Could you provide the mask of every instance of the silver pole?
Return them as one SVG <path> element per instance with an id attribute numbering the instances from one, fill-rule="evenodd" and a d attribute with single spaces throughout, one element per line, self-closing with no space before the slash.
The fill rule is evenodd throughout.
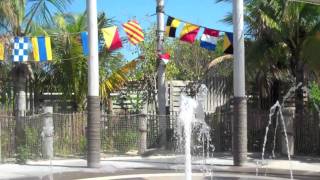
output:
<path id="1" fill-rule="evenodd" d="M 99 85 L 99 68 L 98 45 L 98 36 L 97 13 L 97 0 L 87 0 L 88 24 L 89 53 L 88 64 L 88 102 L 87 100 L 88 108 L 88 117 L 87 140 L 87 166 L 90 168 L 95 168 L 100 167 L 100 108 Z"/>
<path id="2" fill-rule="evenodd" d="M 241 166 L 246 162 L 247 158 L 247 103 L 245 93 L 245 62 L 244 39 L 244 31 L 243 0 L 233 0 L 233 24 L 234 36 L 233 40 L 234 50 L 233 80 L 234 88 L 234 108 L 233 131 L 233 149 L 234 165 Z"/>
<path id="3" fill-rule="evenodd" d="M 166 133 L 167 129 L 166 116 L 165 118 L 166 112 L 166 94 L 165 73 L 165 64 L 161 61 L 160 61 L 157 74 L 158 80 L 157 84 L 158 86 L 158 100 L 159 120 L 161 135 L 160 143 L 161 147 L 165 148 L 167 143 L 167 137 Z M 165 28 L 164 23 L 164 0 L 157 0 L 157 6 L 156 10 L 157 14 L 157 50 L 158 54 L 163 52 L 164 32 Z"/>

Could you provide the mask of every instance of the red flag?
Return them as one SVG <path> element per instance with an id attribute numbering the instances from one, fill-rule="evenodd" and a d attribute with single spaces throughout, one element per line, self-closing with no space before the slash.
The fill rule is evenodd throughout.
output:
<path id="1" fill-rule="evenodd" d="M 166 64 L 168 63 L 170 58 L 170 54 L 168 53 L 164 53 L 166 54 L 160 54 L 158 55 L 161 60 Z"/>

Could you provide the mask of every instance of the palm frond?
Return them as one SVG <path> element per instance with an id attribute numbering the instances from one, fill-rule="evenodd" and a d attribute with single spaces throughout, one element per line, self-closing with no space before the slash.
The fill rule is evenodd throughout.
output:
<path id="1" fill-rule="evenodd" d="M 207 65 L 207 69 L 209 69 L 226 60 L 231 60 L 233 59 L 233 55 L 225 55 L 218 57 L 213 60 Z"/>
<path id="2" fill-rule="evenodd" d="M 29 0 L 27 1 L 29 8 L 24 17 L 26 25 L 25 32 L 29 32 L 30 30 L 30 26 L 31 22 L 35 20 L 40 24 L 44 25 L 45 24 L 50 24 L 54 22 L 54 20 L 52 12 L 56 10 L 61 13 L 65 11 L 67 6 L 71 4 L 72 0 Z"/>
<path id="3" fill-rule="evenodd" d="M 116 71 L 112 73 L 109 77 L 102 81 L 100 85 L 100 93 L 102 98 L 104 98 L 108 97 L 110 93 L 115 91 L 118 90 L 125 85 L 128 81 L 129 80 L 127 76 L 129 72 L 135 69 L 137 65 L 138 61 L 139 60 L 132 60 L 132 61 L 128 63 Z"/>

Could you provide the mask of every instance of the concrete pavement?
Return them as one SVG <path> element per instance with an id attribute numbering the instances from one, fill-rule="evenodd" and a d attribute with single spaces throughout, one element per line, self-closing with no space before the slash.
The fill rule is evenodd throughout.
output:
<path id="1" fill-rule="evenodd" d="M 0 164 L 0 179 L 51 179 L 55 177 L 54 179 L 74 179 L 100 176 L 104 176 L 124 174 L 132 174 L 143 173 L 150 170 L 153 173 L 165 171 L 166 172 L 183 172 L 184 166 L 184 156 L 170 155 L 153 155 L 155 156 L 143 157 L 137 156 L 107 157 L 101 158 L 101 168 L 95 169 L 86 168 L 86 160 L 82 159 L 57 159 L 50 161 L 29 161 L 27 165 L 7 164 Z M 289 171 L 291 168 L 295 177 L 310 177 L 314 179 L 320 179 L 320 158 L 304 157 L 296 157 L 290 162 L 284 159 L 276 160 L 267 160 L 263 163 L 258 159 L 253 157 L 249 159 L 245 167 L 236 167 L 232 165 L 232 157 L 229 155 L 220 154 L 213 158 L 205 159 L 193 159 L 193 171 L 197 172 L 205 170 L 212 172 L 245 173 L 256 175 L 278 175 L 282 177 L 289 177 Z M 205 162 L 206 166 L 201 165 Z"/>

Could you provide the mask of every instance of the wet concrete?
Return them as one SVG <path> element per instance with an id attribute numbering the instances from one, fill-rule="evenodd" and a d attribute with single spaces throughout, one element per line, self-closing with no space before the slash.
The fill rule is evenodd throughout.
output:
<path id="1" fill-rule="evenodd" d="M 16 180 L 72 180 L 77 179 L 100 180 L 118 179 L 137 180 L 184 180 L 183 172 L 174 170 L 170 170 L 142 169 L 132 169 L 130 170 L 125 170 L 112 173 L 90 173 L 81 171 L 73 172 L 57 173 L 41 177 L 33 177 L 13 178 L 9 179 Z M 205 177 L 204 175 L 197 173 L 198 175 L 193 177 L 193 180 L 275 180 L 290 179 L 289 175 L 283 174 L 269 174 L 256 176 L 254 173 L 239 172 L 237 173 L 229 173 L 215 172 L 212 177 Z M 313 174 L 307 175 L 295 175 L 293 179 L 310 180 L 319 180 L 320 176 Z M 148 175 L 155 175 L 155 176 L 148 177 Z M 162 175 L 160 177 L 156 177 L 156 175 Z M 135 175 L 137 177 L 131 177 Z M 181 174 L 176 174 L 179 172 Z"/>
<path id="2" fill-rule="evenodd" d="M 59 180 L 78 179 L 98 177 L 108 177 L 109 179 L 113 176 L 139 174 L 154 174 L 177 173 L 183 171 L 183 157 L 177 156 L 160 156 L 140 157 L 109 157 L 101 160 L 101 168 L 93 169 L 86 168 L 86 160 L 82 159 L 56 159 L 51 162 L 52 166 L 50 166 L 50 161 L 32 161 L 28 162 L 28 165 L 6 164 L 0 165 L 0 179 L 11 179 L 26 180 L 41 179 L 50 180 L 55 179 Z M 289 178 L 289 171 L 290 165 L 293 169 L 294 179 L 316 180 L 320 179 L 320 158 L 305 157 L 297 158 L 290 163 L 286 159 L 272 160 L 267 160 L 264 164 L 257 166 L 256 162 L 259 159 L 253 158 L 249 159 L 248 164 L 243 167 L 237 167 L 232 165 L 232 156 L 228 155 L 224 155 L 213 158 L 207 159 L 207 167 L 216 174 L 224 173 L 225 177 L 215 177 L 218 179 L 227 180 L 228 178 L 231 180 L 239 178 L 237 177 L 230 177 L 230 175 L 245 175 L 248 177 L 240 177 L 247 180 L 258 178 L 254 175 L 264 176 L 265 175 L 276 178 Z M 199 172 L 202 166 L 196 161 L 194 161 L 193 172 Z M 150 179 L 160 179 L 169 180 L 176 177 L 165 176 L 167 177 L 153 177 Z M 148 177 L 143 178 L 138 176 L 138 179 L 148 179 Z M 202 177 L 195 177 L 201 180 Z M 137 179 L 136 177 L 132 179 Z"/>

